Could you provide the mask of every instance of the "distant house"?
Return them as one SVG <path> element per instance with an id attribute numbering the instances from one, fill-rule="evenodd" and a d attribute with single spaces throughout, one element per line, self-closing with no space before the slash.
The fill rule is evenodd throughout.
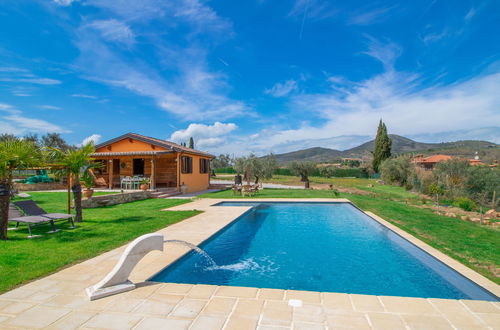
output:
<path id="1" fill-rule="evenodd" d="M 416 165 L 421 167 L 427 170 L 433 170 L 435 166 L 437 163 L 447 161 L 452 159 L 456 157 L 454 157 L 449 155 L 434 155 L 426 157 L 422 155 L 416 155 L 412 160 L 412 162 Z M 486 165 L 478 159 L 468 159 L 470 165 Z"/>
<path id="2" fill-rule="evenodd" d="M 175 143 L 133 133 L 129 133 L 96 145 L 96 150 L 92 157 L 103 165 L 95 173 L 98 180 L 105 183 L 110 188 L 120 187 L 123 178 L 135 176 L 149 178 L 151 189 L 162 188 L 174 188 L 179 191 L 184 183 L 187 192 L 201 191 L 207 189 L 210 183 L 210 160 L 215 157 L 205 152 L 185 147 Z"/>

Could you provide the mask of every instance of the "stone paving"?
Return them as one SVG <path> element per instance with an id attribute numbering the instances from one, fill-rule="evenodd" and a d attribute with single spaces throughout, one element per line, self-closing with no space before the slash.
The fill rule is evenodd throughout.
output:
<path id="1" fill-rule="evenodd" d="M 481 301 L 411 298 L 286 290 L 148 282 L 147 279 L 188 251 L 185 247 L 167 244 L 164 252 L 155 251 L 146 256 L 138 265 L 132 274 L 131 280 L 139 285 L 135 290 L 90 302 L 85 293 L 85 289 L 101 280 L 114 266 L 125 247 L 121 247 L 10 291 L 0 296 L 0 329 L 217 329 L 464 329 L 500 329 L 500 303 Z M 246 211 L 249 207 L 224 207 L 210 206 L 221 201 L 204 199 L 177 206 L 171 210 L 199 209 L 205 212 L 159 231 L 168 239 L 182 239 L 198 245 Z M 499 286 L 457 262 L 445 256 L 395 227 L 399 234 L 403 234 L 428 252 L 432 252 L 444 262 L 454 264 L 455 269 L 499 295 Z M 310 201 L 333 201 L 330 199 L 306 199 Z M 385 221 L 377 217 L 376 221 Z"/>

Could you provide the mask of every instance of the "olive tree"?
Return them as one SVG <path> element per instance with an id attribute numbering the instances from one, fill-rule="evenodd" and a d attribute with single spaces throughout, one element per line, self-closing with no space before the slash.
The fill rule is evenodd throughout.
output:
<path id="1" fill-rule="evenodd" d="M 304 185 L 307 190 L 310 186 L 309 177 L 316 169 L 316 164 L 312 162 L 304 161 L 295 161 L 291 163 L 288 166 L 290 170 L 293 174 L 301 177 L 301 181 L 304 182 Z"/>

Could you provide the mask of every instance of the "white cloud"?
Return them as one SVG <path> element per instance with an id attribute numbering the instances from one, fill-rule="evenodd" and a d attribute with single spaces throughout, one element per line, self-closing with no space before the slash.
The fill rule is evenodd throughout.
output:
<path id="1" fill-rule="evenodd" d="M 170 140 L 178 143 L 187 142 L 192 136 L 195 142 L 195 146 L 200 148 L 211 147 L 223 144 L 227 135 L 238 128 L 236 124 L 232 123 L 226 123 L 216 122 L 212 125 L 209 125 L 193 123 L 189 125 L 186 129 L 176 131 L 171 135 Z"/>
<path id="2" fill-rule="evenodd" d="M 78 0 L 54 0 L 52 1 L 59 5 L 64 6 L 68 6 L 72 4 L 74 2 L 80 1 Z"/>
<path id="3" fill-rule="evenodd" d="M 265 90 L 264 93 L 270 95 L 274 97 L 283 97 L 288 95 L 294 91 L 298 90 L 297 82 L 294 80 L 288 80 L 283 83 L 276 83 L 272 88 L 268 89 Z"/>
<path id="4" fill-rule="evenodd" d="M 299 127 L 283 129 L 279 126 L 264 129 L 255 134 L 232 139 L 230 144 L 220 145 L 208 149 L 214 153 L 225 153 L 246 154 L 250 152 L 262 154 L 272 151 L 279 153 L 316 145 L 344 149 L 369 138 L 374 136 L 378 122 L 382 118 L 387 125 L 389 133 L 412 137 L 431 142 L 439 142 L 460 137 L 498 141 L 494 136 L 498 131 L 498 126 L 491 129 L 484 129 L 500 122 L 500 93 L 500 74 L 497 62 L 480 75 L 446 85 L 439 84 L 424 85 L 418 74 L 396 71 L 394 65 L 400 50 L 398 46 L 391 43 L 386 44 L 387 50 L 380 42 L 366 53 L 384 63 L 385 71 L 363 81 L 355 82 L 337 76 L 326 79 L 332 84 L 329 91 L 319 94 L 299 94 L 292 97 L 291 102 L 292 110 L 307 113 L 322 124 L 314 125 L 307 122 L 301 123 Z"/>
<path id="5" fill-rule="evenodd" d="M 119 21 L 115 19 L 110 19 L 106 20 L 97 20 L 92 22 L 87 26 L 95 29 L 99 31 L 101 35 L 105 40 L 122 43 L 131 46 L 135 41 L 135 36 L 129 26 L 123 22 Z"/>
<path id="6" fill-rule="evenodd" d="M 79 146 L 86 145 L 91 142 L 95 143 L 93 144 L 98 144 L 102 137 L 100 134 L 93 134 L 83 139 L 83 140 Z"/>
<path id="7" fill-rule="evenodd" d="M 475 15 L 476 15 L 477 11 L 476 9 L 472 7 L 467 13 L 464 18 L 467 21 L 471 20 Z"/>
<path id="8" fill-rule="evenodd" d="M 291 10 L 288 14 L 289 17 L 293 17 L 304 20 L 308 18 L 315 20 L 322 20 L 330 18 L 334 16 L 338 13 L 338 9 L 334 8 L 329 1 L 315 0 L 295 0 L 294 4 Z"/>
<path id="9" fill-rule="evenodd" d="M 47 78 L 0 78 L 0 81 L 7 82 L 14 82 L 27 83 L 41 85 L 54 85 L 61 84 L 61 81 L 59 80 Z"/>
<path id="10" fill-rule="evenodd" d="M 51 132 L 58 133 L 65 133 L 72 132 L 57 125 L 41 119 L 24 116 L 22 111 L 17 109 L 13 106 L 8 104 L 0 104 L 0 131 L 18 135 L 29 133 L 47 133 Z"/>
<path id="11" fill-rule="evenodd" d="M 358 25 L 367 25 L 371 24 L 378 23 L 384 20 L 389 16 L 388 13 L 397 7 L 396 4 L 395 6 L 391 6 L 373 9 L 371 10 L 365 11 L 361 13 L 356 13 L 351 16 L 348 21 L 349 24 Z"/>
<path id="12" fill-rule="evenodd" d="M 41 105 L 40 108 L 50 110 L 61 110 L 62 108 L 56 106 L 48 105 Z"/>
<path id="13" fill-rule="evenodd" d="M 97 97 L 92 95 L 82 94 L 73 94 L 70 96 L 75 97 L 84 98 L 93 99 L 97 99 Z"/>
<path id="14" fill-rule="evenodd" d="M 177 0 L 171 1 L 149 0 L 138 1 L 122 0 L 113 1 L 90 0 L 85 3 L 106 11 L 110 19 L 92 25 L 107 33 L 97 34 L 86 24 L 79 29 L 75 43 L 80 52 L 76 65 L 81 71 L 84 78 L 109 85 L 126 89 L 136 94 L 153 99 L 159 108 L 176 115 L 182 120 L 207 120 L 214 117 L 225 119 L 251 113 L 251 109 L 245 103 L 228 97 L 231 87 L 227 82 L 227 77 L 222 73 L 212 71 L 207 62 L 207 52 L 218 39 L 227 38 L 232 34 L 231 25 L 227 20 L 218 16 L 216 12 L 202 1 L 194 0 Z M 139 35 L 142 28 L 148 24 L 155 24 L 155 29 L 167 33 L 181 26 L 187 30 L 188 38 L 180 43 L 171 42 L 167 43 L 156 35 L 141 35 L 141 37 L 150 41 L 161 60 L 160 65 L 152 65 L 131 52 L 124 53 L 118 51 L 108 44 L 111 39 L 127 43 L 132 46 L 130 36 Z"/>

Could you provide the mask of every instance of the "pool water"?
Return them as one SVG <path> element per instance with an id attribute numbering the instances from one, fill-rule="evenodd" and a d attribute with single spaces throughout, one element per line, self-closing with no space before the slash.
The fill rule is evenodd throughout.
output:
<path id="1" fill-rule="evenodd" d="M 207 257 L 192 251 L 153 277 L 153 281 L 181 283 L 224 285 L 348 293 L 432 298 L 498 300 L 498 298 L 390 230 L 348 203 L 278 202 L 223 202 L 217 206 L 253 206 L 250 210 L 199 246 L 214 260 L 215 264 Z"/>

